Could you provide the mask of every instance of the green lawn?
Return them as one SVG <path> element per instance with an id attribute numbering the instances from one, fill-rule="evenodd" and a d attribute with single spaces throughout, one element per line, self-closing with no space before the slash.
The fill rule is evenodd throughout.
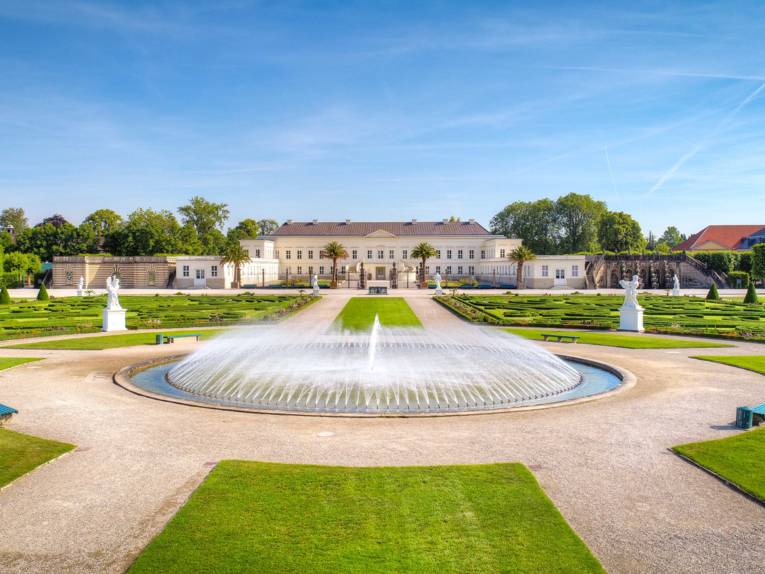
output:
<path id="1" fill-rule="evenodd" d="M 553 327 L 611 329 L 617 328 L 619 321 L 619 308 L 623 301 L 623 296 L 585 295 L 473 295 L 443 296 L 435 299 L 470 321 L 512 326 Z M 659 333 L 730 337 L 765 341 L 765 304 L 746 305 L 740 300 L 727 299 L 720 301 L 711 301 L 698 297 L 674 297 L 654 295 L 641 295 L 638 300 L 645 309 L 644 322 L 647 331 Z"/>
<path id="2" fill-rule="evenodd" d="M 341 574 L 346 573 L 533 573 L 604 572 L 597 561 L 540 488 L 532 474 L 521 464 L 501 464 L 462 466 L 350 468 L 233 461 L 221 462 L 159 535 L 152 541 L 129 570 L 132 574 L 189 572 Z"/>
<path id="3" fill-rule="evenodd" d="M 0 429 L 0 480 L 0 488 L 42 464 L 74 448 L 73 445 L 39 438 L 32 436 L 14 432 L 6 429 Z"/>
<path id="4" fill-rule="evenodd" d="M 687 457 L 737 485 L 743 490 L 765 502 L 765 427 L 755 430 L 747 431 L 731 437 L 711 441 L 692 443 L 674 447 L 674 451 Z"/>
<path id="5" fill-rule="evenodd" d="M 8 357 L 0 357 L 0 370 L 2 370 L 17 366 L 26 363 L 38 361 L 43 359 L 37 358 Z"/>
<path id="6" fill-rule="evenodd" d="M 420 321 L 403 298 L 399 297 L 352 297 L 339 314 L 336 321 L 342 328 L 353 330 L 368 330 L 373 323 L 375 315 L 378 315 L 381 325 L 396 327 L 421 327 Z"/>
<path id="7" fill-rule="evenodd" d="M 120 297 L 121 303 L 127 310 L 127 325 L 129 329 L 152 328 L 172 329 L 186 327 L 221 326 L 275 319 L 282 317 L 312 302 L 315 298 L 286 295 L 260 295 L 247 293 L 239 295 L 198 295 L 142 296 L 125 295 Z M 100 331 L 102 322 L 102 311 L 106 302 L 106 296 L 55 298 L 45 302 L 33 300 L 15 300 L 12 304 L 0 306 L 0 339 L 6 339 L 92 332 Z"/>
<path id="8" fill-rule="evenodd" d="M 655 337 L 648 335 L 631 335 L 616 333 L 608 333 L 593 331 L 565 331 L 546 329 L 514 328 L 506 328 L 505 331 L 533 340 L 543 340 L 542 334 L 574 335 L 579 337 L 578 343 L 636 349 L 662 349 L 685 348 L 710 348 L 729 347 L 732 345 L 721 343 L 702 341 L 693 341 Z"/>
<path id="9" fill-rule="evenodd" d="M 696 356 L 692 358 L 708 361 L 720 363 L 760 373 L 765 375 L 765 356 Z M 763 397 L 763 401 L 765 402 L 765 397 Z"/>
<path id="10" fill-rule="evenodd" d="M 115 335 L 109 335 L 97 337 L 85 337 L 60 340 L 42 341 L 10 346 L 6 348 L 27 349 L 85 350 L 99 350 L 142 345 L 155 344 L 155 337 L 157 333 L 148 332 L 146 333 L 126 333 Z M 202 340 L 222 333 L 224 329 L 206 329 L 196 331 L 192 330 L 182 331 L 160 331 L 166 335 L 189 333 L 199 333 Z"/>

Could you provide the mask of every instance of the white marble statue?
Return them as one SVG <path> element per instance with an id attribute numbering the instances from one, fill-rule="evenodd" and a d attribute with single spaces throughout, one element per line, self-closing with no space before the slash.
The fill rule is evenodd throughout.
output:
<path id="1" fill-rule="evenodd" d="M 631 281 L 621 280 L 620 284 L 625 290 L 625 296 L 623 304 L 620 308 L 620 330 L 640 332 L 644 331 L 643 322 L 643 316 L 644 310 L 638 303 L 637 298 L 639 283 L 639 277 L 635 274 Z"/>
<path id="2" fill-rule="evenodd" d="M 122 310 L 119 300 L 118 293 L 120 286 L 119 278 L 115 276 L 111 276 L 106 279 L 107 299 L 107 310 Z"/>
<path id="3" fill-rule="evenodd" d="M 437 272 L 435 275 L 434 279 L 436 284 L 435 289 L 435 294 L 438 295 L 443 295 L 443 292 L 441 284 L 442 279 L 441 274 Z"/>
<path id="4" fill-rule="evenodd" d="M 672 296 L 679 296 L 681 295 L 680 290 L 680 283 L 679 279 L 677 275 L 674 275 L 673 280 Z"/>
<path id="5" fill-rule="evenodd" d="M 78 283 L 77 292 L 77 296 L 83 296 L 84 294 L 84 283 L 85 281 L 83 276 L 80 276 Z"/>
<path id="6" fill-rule="evenodd" d="M 318 278 L 316 274 L 312 275 L 311 284 L 313 291 L 313 295 L 315 296 L 319 296 L 320 294 L 320 289 L 318 281 Z"/>

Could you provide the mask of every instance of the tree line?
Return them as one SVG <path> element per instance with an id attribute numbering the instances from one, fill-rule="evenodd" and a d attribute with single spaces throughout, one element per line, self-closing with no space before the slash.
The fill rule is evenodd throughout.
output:
<path id="1" fill-rule="evenodd" d="M 667 254 L 677 245 L 686 239 L 675 226 L 668 227 L 658 239 L 651 233 L 645 238 L 638 222 L 628 213 L 608 210 L 606 202 L 596 200 L 586 194 L 569 193 L 554 200 L 545 198 L 534 201 L 517 201 L 508 205 L 491 219 L 490 228 L 493 233 L 522 239 L 525 246 L 535 253 L 544 254 L 565 254 L 606 252 L 642 252 L 649 250 Z"/>
<path id="2" fill-rule="evenodd" d="M 72 224 L 59 214 L 52 215 L 31 227 L 22 208 L 7 208 L 0 212 L 0 249 L 5 252 L 6 268 L 9 257 L 18 259 L 21 254 L 32 255 L 41 260 L 50 260 L 55 256 L 90 254 L 108 254 L 120 256 L 147 256 L 161 254 L 194 255 L 221 255 L 231 244 L 238 244 L 240 239 L 250 239 L 269 234 L 279 226 L 274 219 L 244 219 L 224 233 L 225 225 L 229 218 L 228 204 L 211 202 L 197 195 L 177 209 L 179 217 L 169 210 L 137 209 L 124 218 L 112 209 L 99 209 L 90 214 L 78 225 Z M 13 227 L 13 236 L 6 230 Z"/>

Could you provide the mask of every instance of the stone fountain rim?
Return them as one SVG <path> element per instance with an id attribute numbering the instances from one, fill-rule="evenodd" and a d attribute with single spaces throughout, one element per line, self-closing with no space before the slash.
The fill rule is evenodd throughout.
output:
<path id="1" fill-rule="evenodd" d="M 155 400 L 192 407 L 225 411 L 278 416 L 294 416 L 344 418 L 419 418 L 461 416 L 476 416 L 529 411 L 566 407 L 611 397 L 635 386 L 638 378 L 631 372 L 618 366 L 587 358 L 562 354 L 555 354 L 561 359 L 595 367 L 611 373 L 621 380 L 620 384 L 608 391 L 584 397 L 541 404 L 478 410 L 433 412 L 417 412 L 409 413 L 397 412 L 361 413 L 293 411 L 226 405 L 201 401 L 194 401 L 151 392 L 137 386 L 132 381 L 132 377 L 142 371 L 180 360 L 191 353 L 184 353 L 155 358 L 126 366 L 113 373 L 113 383 L 136 395 Z"/>

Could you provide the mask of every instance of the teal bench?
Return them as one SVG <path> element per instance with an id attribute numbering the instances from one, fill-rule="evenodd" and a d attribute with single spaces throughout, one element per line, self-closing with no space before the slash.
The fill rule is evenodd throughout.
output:
<path id="1" fill-rule="evenodd" d="M 758 426 L 761 422 L 765 421 L 765 403 L 751 407 L 746 406 L 738 407 L 736 411 L 736 428 L 748 429 L 754 426 Z"/>
<path id="2" fill-rule="evenodd" d="M 559 334 L 547 334 L 543 333 L 541 335 L 544 341 L 547 341 L 551 339 L 555 342 L 565 342 L 576 343 L 579 338 L 579 336 Z"/>
<path id="3" fill-rule="evenodd" d="M 175 339 L 184 338 L 189 338 L 193 337 L 198 342 L 202 334 L 189 333 L 191 334 L 183 334 L 165 335 L 160 333 L 155 336 L 155 342 L 157 345 L 168 344 L 174 343 Z"/>
<path id="4" fill-rule="evenodd" d="M 17 409 L 1 404 L 0 405 L 0 427 L 8 419 L 13 415 L 18 413 Z"/>

